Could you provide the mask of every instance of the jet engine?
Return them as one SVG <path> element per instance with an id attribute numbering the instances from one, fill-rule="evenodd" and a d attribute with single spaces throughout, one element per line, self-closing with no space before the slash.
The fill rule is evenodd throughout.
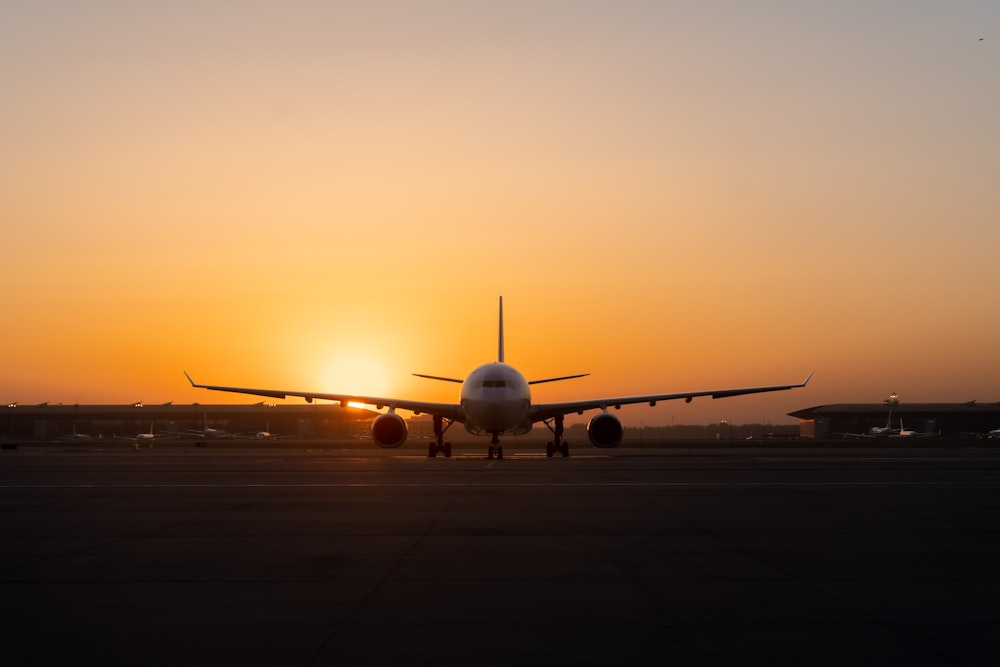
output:
<path id="1" fill-rule="evenodd" d="M 396 448 L 403 444 L 407 437 L 407 425 L 403 418 L 393 413 L 389 413 L 378 416 L 373 422 L 371 429 L 372 438 L 377 446 L 381 448 Z"/>
<path id="2" fill-rule="evenodd" d="M 620 444 L 623 434 L 623 427 L 621 421 L 614 415 L 607 413 L 600 413 L 591 419 L 587 428 L 589 439 L 594 446 L 600 448 L 611 448 L 616 447 Z"/>

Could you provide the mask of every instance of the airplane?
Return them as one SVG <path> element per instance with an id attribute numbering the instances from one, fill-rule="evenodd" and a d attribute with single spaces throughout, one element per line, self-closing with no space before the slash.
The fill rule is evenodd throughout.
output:
<path id="1" fill-rule="evenodd" d="M 887 418 L 887 422 L 884 427 L 876 426 L 871 427 L 866 434 L 859 434 L 860 437 L 870 437 L 874 438 L 899 436 L 902 435 L 902 418 L 900 421 L 901 429 L 892 428 L 891 423 L 892 416 L 891 409 Z"/>
<path id="2" fill-rule="evenodd" d="M 837 433 L 833 434 L 846 438 L 888 438 L 892 439 L 899 438 L 922 438 L 938 436 L 941 434 L 941 430 L 934 432 L 918 432 L 904 427 L 902 418 L 899 419 L 899 428 L 892 428 L 887 421 L 886 427 L 871 427 L 867 433 Z"/>
<path id="3" fill-rule="evenodd" d="M 880 426 L 872 426 L 864 433 L 859 433 L 841 432 L 832 434 L 845 438 L 875 438 L 896 437 L 901 435 L 901 429 L 896 429 L 892 427 L 892 408 L 899 403 L 897 394 L 894 391 L 885 402 L 889 407 L 886 424 L 884 427 Z M 902 418 L 899 423 L 902 425 Z"/>
<path id="4" fill-rule="evenodd" d="M 275 441 L 279 440 L 283 437 L 289 437 L 283 435 L 270 432 L 270 426 L 268 421 L 265 430 L 248 433 L 234 434 L 233 437 L 239 439 L 245 439 L 266 440 Z"/>
<path id="5" fill-rule="evenodd" d="M 587 431 L 590 442 L 597 448 L 613 448 L 620 444 L 624 430 L 620 420 L 608 408 L 620 409 L 621 405 L 646 403 L 652 406 L 661 401 L 680 399 L 690 402 L 695 397 L 708 396 L 719 398 L 805 387 L 814 373 L 798 384 L 599 398 L 562 402 L 532 404 L 530 385 L 566 380 L 586 376 L 581 374 L 534 380 L 527 380 L 521 372 L 505 362 L 503 300 L 501 295 L 499 305 L 498 350 L 496 361 L 477 366 L 464 380 L 433 375 L 413 374 L 419 377 L 461 384 L 459 403 L 443 403 L 394 398 L 305 391 L 294 391 L 199 384 L 184 370 L 191 387 L 285 399 L 290 396 L 300 397 L 309 402 L 319 399 L 339 402 L 343 408 L 349 403 L 362 403 L 389 410 L 373 420 L 370 436 L 379 448 L 397 448 L 405 442 L 407 435 L 406 421 L 395 411 L 406 410 L 416 414 L 427 413 L 433 417 L 434 441 L 428 444 L 428 457 L 435 457 L 438 452 L 451 457 L 451 444 L 444 441 L 444 434 L 454 423 L 461 423 L 470 434 L 489 436 L 488 459 L 503 459 L 500 435 L 524 435 L 539 421 L 553 433 L 553 440 L 547 444 L 546 455 L 551 458 L 556 451 L 564 457 L 569 455 L 568 443 L 562 440 L 565 415 L 593 410 L 601 411 L 589 420 Z"/>
<path id="6" fill-rule="evenodd" d="M 898 437 L 903 438 L 910 437 L 914 437 L 919 434 L 915 431 L 911 430 L 904 427 L 902 418 L 900 418 L 900 427 L 891 437 Z"/>
<path id="7" fill-rule="evenodd" d="M 63 441 L 69 440 L 70 441 L 82 441 L 94 439 L 94 436 L 86 433 L 82 433 L 78 432 L 76 423 L 74 422 L 72 426 L 72 433 L 59 436 L 57 439 Z"/>
<path id="8" fill-rule="evenodd" d="M 139 433 L 132 437 L 124 436 L 115 436 L 116 439 L 125 440 L 149 442 L 162 439 L 176 438 L 178 435 L 171 433 L 154 433 L 154 422 L 151 421 L 149 432 Z"/>
<path id="9" fill-rule="evenodd" d="M 174 432 L 170 434 L 182 438 L 197 438 L 210 439 L 225 438 L 232 437 L 223 429 L 208 427 L 207 413 L 203 415 L 203 425 L 202 429 L 190 429 L 180 432 Z"/>
<path id="10" fill-rule="evenodd" d="M 900 426 L 899 431 L 889 436 L 893 438 L 923 438 L 941 436 L 941 431 L 939 430 L 934 432 L 930 431 L 918 432 L 911 429 L 907 429 L 904 427 L 902 418 L 900 418 Z"/>
<path id="11" fill-rule="evenodd" d="M 280 436 L 273 434 L 266 428 L 264 431 L 259 431 L 254 435 L 254 439 L 261 440 L 276 440 L 280 438 Z"/>

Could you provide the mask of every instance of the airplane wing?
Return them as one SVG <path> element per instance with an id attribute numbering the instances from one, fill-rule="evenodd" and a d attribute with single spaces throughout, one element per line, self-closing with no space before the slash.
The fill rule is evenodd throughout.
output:
<path id="1" fill-rule="evenodd" d="M 694 397 L 710 396 L 714 399 L 742 395 L 787 390 L 806 386 L 813 375 L 812 371 L 803 382 L 797 384 L 751 387 L 735 389 L 725 389 L 619 397 L 595 399 L 557 403 L 545 403 L 533 405 L 529 414 L 533 422 L 545 420 L 572 413 L 582 413 L 587 410 L 595 409 L 618 408 L 622 405 L 631 404 L 647 403 L 652 406 L 661 401 L 684 399 L 689 403 Z"/>
<path id="2" fill-rule="evenodd" d="M 186 371 L 184 373 L 192 387 L 228 392 L 262 396 L 279 399 L 290 397 L 300 397 L 310 402 L 316 399 L 338 402 L 345 407 L 350 402 L 373 405 L 378 408 L 403 409 L 419 414 L 424 413 L 445 418 L 452 421 L 464 423 L 465 415 L 460 404 L 453 404 L 348 394 L 248 388 L 208 385 L 196 383 Z"/>

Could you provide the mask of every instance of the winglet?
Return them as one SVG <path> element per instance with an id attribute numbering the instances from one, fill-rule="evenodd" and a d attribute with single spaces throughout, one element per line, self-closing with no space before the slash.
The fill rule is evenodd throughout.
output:
<path id="1" fill-rule="evenodd" d="M 498 346 L 498 357 L 497 359 L 498 363 L 505 363 L 504 356 L 504 338 L 503 315 L 503 307 L 502 296 L 499 297 L 499 323 Z"/>
<path id="2" fill-rule="evenodd" d="M 183 371 L 184 374 L 190 383 L 192 387 L 198 387 L 198 386 L 187 372 L 188 371 Z"/>
<path id="3" fill-rule="evenodd" d="M 800 386 L 805 387 L 809 382 L 813 376 L 815 370 L 812 370 L 807 377 Z"/>

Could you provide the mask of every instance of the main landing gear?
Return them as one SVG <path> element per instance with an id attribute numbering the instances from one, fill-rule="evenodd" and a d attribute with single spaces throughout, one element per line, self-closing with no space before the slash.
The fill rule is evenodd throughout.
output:
<path id="1" fill-rule="evenodd" d="M 491 444 L 488 449 L 488 460 L 493 460 L 495 457 L 498 461 L 503 459 L 503 450 L 502 445 L 499 444 L 499 433 L 494 431 L 491 435 Z"/>
<path id="2" fill-rule="evenodd" d="M 552 432 L 554 436 L 554 441 L 547 442 L 546 449 L 546 454 L 550 459 L 556 451 L 560 453 L 562 457 L 569 457 L 569 452 L 568 443 L 562 441 L 564 417 L 561 414 L 553 419 L 554 425 L 547 421 L 543 422 Z"/>
<path id="3" fill-rule="evenodd" d="M 444 442 L 443 438 L 444 434 L 451 426 L 454 422 L 450 420 L 446 426 L 443 425 L 443 418 L 439 416 L 433 416 L 433 424 L 435 441 L 429 444 L 428 449 L 428 457 L 433 458 L 440 452 L 450 459 L 452 452 L 451 442 Z"/>

